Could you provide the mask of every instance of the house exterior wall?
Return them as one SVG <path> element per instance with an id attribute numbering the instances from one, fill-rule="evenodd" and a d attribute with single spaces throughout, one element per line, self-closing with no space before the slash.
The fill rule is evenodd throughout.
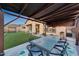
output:
<path id="1" fill-rule="evenodd" d="M 35 25 L 38 24 L 40 25 L 40 29 L 39 27 L 40 33 L 38 34 L 43 34 L 44 32 L 44 25 L 41 23 L 36 22 L 34 21 L 28 20 L 25 26 L 26 28 L 25 32 L 29 32 L 27 31 L 29 30 L 27 25 L 32 24 L 32 33 L 35 33 L 36 29 L 35 30 Z M 51 34 L 60 36 L 60 32 L 64 32 L 66 37 L 66 26 L 58 26 L 56 27 L 46 27 L 49 28 L 55 28 L 56 30 L 56 34 L 55 32 L 51 32 L 47 31 L 46 32 L 47 35 Z"/>
<path id="2" fill-rule="evenodd" d="M 16 32 L 22 31 L 21 26 L 17 26 L 19 27 L 16 27 Z"/>
<path id="3" fill-rule="evenodd" d="M 4 27 L 4 32 L 8 32 L 8 28 L 6 27 Z"/>
<path id="4" fill-rule="evenodd" d="M 16 27 L 14 28 L 8 28 L 8 32 L 16 32 Z"/>
<path id="5" fill-rule="evenodd" d="M 51 28 L 55 29 L 55 32 L 46 32 L 47 36 L 49 34 L 60 36 L 60 32 L 64 32 L 64 33 L 66 37 L 66 27 L 64 26 L 59 26 L 55 27 L 49 27 L 47 28 Z"/>
<path id="6" fill-rule="evenodd" d="M 18 29 L 21 31 L 26 32 L 26 25 L 24 24 L 25 25 L 21 25 Z"/>
<path id="7" fill-rule="evenodd" d="M 35 30 L 36 26 L 35 28 L 36 24 L 39 24 L 39 34 L 43 34 L 44 30 L 44 27 L 42 23 L 37 22 L 29 20 L 28 20 L 25 26 L 26 28 L 25 32 L 26 31 L 27 33 L 29 29 L 28 26 L 30 23 L 32 26 L 32 33 L 35 33 L 36 32 L 36 28 Z"/>
<path id="8" fill-rule="evenodd" d="M 18 26 L 16 26 L 16 32 L 21 31 L 28 32 L 29 30 L 28 25 L 31 24 L 32 26 L 32 34 L 35 34 L 36 30 L 36 24 L 39 24 L 39 33 L 37 34 L 43 34 L 45 30 L 44 27 L 45 29 L 44 24 L 30 20 L 28 20 L 25 24 Z M 64 26 L 57 26 L 55 27 L 47 27 L 46 31 L 47 36 L 48 35 L 51 34 L 60 36 L 60 32 L 64 32 L 66 37 L 66 33 L 67 29 L 71 28 L 70 27 Z M 15 28 L 8 28 L 8 26 L 6 27 L 4 27 L 4 32 L 15 31 Z M 51 28 L 55 29 L 56 32 L 51 32 L 47 31 L 47 29 L 48 29 Z"/>
<path id="9" fill-rule="evenodd" d="M 22 28 L 22 26 L 17 26 L 19 25 L 15 26 L 14 25 L 16 24 L 11 24 L 10 26 L 10 24 L 4 27 L 4 32 L 16 32 L 24 30 Z"/>
<path id="10" fill-rule="evenodd" d="M 65 37 L 66 35 L 66 27 L 62 26 L 58 26 L 57 28 L 56 26 L 56 33 L 59 37 L 60 36 L 60 32 L 64 32 Z"/>

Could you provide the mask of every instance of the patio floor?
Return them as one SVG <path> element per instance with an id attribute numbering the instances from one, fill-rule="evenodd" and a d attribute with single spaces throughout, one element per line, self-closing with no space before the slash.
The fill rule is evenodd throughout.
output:
<path id="1" fill-rule="evenodd" d="M 79 46 L 76 46 L 78 54 L 79 57 Z"/>
<path id="2" fill-rule="evenodd" d="M 29 42 L 22 44 L 12 48 L 8 49 L 3 52 L 5 52 L 5 56 L 19 56 L 19 55 L 21 51 L 25 51 L 26 53 L 24 54 L 28 55 L 28 49 L 27 51 L 26 47 L 29 43 L 27 43 Z"/>
<path id="3" fill-rule="evenodd" d="M 27 56 L 29 52 L 28 51 L 26 48 L 26 46 L 30 43 L 28 42 L 23 44 L 22 44 L 12 48 L 8 49 L 3 52 L 5 52 L 5 56 Z M 77 56 L 77 52 L 75 44 L 73 42 L 71 43 L 70 44 L 70 48 L 72 48 L 68 50 L 69 56 Z M 22 53 L 25 52 L 24 54 L 20 55 L 21 51 Z M 79 46 L 77 48 L 79 53 Z M 72 46 L 72 44 L 73 44 L 73 45 Z M 69 51 L 70 51 L 70 52 L 69 53 Z"/>

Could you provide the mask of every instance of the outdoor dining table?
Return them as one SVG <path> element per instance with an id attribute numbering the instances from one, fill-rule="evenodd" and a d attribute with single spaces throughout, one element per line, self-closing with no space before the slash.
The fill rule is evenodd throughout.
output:
<path id="1" fill-rule="evenodd" d="M 43 51 L 44 55 L 49 55 L 56 43 L 57 44 L 58 41 L 59 41 L 59 37 L 55 37 L 55 36 L 45 36 L 46 37 L 38 38 L 39 39 L 33 40 L 30 43 L 31 43 L 35 45 Z M 68 47 L 66 51 L 67 51 L 68 56 L 78 56 L 78 53 L 77 54 L 76 45 L 75 45 L 75 41 L 73 40 L 73 38 L 67 38 L 67 41 L 69 43 Z M 23 49 L 22 51 L 20 51 L 21 54 L 19 54 L 20 56 L 25 56 L 28 55 L 29 52 L 28 51 L 27 49 Z M 27 51 L 26 50 L 27 50 Z M 24 51 L 25 51 L 25 52 Z M 24 52 L 24 53 L 23 52 Z M 23 53 L 23 54 L 22 54 Z"/>
<path id="2" fill-rule="evenodd" d="M 49 54 L 55 45 L 59 40 L 59 38 L 54 36 L 45 36 L 47 37 L 43 37 L 32 41 L 30 43 L 36 46 L 45 52 L 46 52 L 46 55 L 50 55 Z"/>

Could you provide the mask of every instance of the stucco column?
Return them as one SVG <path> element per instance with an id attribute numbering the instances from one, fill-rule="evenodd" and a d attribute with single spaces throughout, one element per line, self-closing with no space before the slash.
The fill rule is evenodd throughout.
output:
<path id="1" fill-rule="evenodd" d="M 79 45 L 79 31 L 78 33 L 79 28 L 77 27 L 75 30 L 76 41 L 76 45 Z"/>
<path id="2" fill-rule="evenodd" d="M 0 11 L 0 56 L 3 56 L 4 54 L 4 25 L 3 27 L 4 21 L 3 16 L 3 12 Z"/>
<path id="3" fill-rule="evenodd" d="M 78 32 L 79 28 L 79 16 L 78 14 L 76 18 L 75 21 L 76 19 L 75 24 L 75 33 L 76 41 L 76 45 L 79 45 L 79 30 Z"/>
<path id="4" fill-rule="evenodd" d="M 43 26 L 44 24 L 44 34 L 46 37 L 46 28 L 47 30 L 46 25 L 44 22 Z"/>

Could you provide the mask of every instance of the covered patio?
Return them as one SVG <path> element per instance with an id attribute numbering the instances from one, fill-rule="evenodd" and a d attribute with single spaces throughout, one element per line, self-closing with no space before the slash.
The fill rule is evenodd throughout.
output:
<path id="1" fill-rule="evenodd" d="M 75 56 L 76 54 L 77 56 L 77 52 L 78 48 L 76 51 L 76 45 L 79 45 L 79 4 L 75 3 L 70 3 L 72 4 L 68 3 L 49 3 L 51 4 L 47 3 L 33 3 L 19 4 L 15 4 L 11 3 L 13 4 L 0 4 L 0 25 L 2 26 L 0 30 L 0 37 L 1 35 L 0 39 L 0 43 L 1 41 L 0 46 L 0 55 L 5 55 L 3 54 L 7 55 L 4 53 L 4 42 L 3 35 L 4 31 L 3 30 L 5 26 L 20 18 L 22 18 L 26 20 L 26 19 L 29 20 L 35 21 L 43 24 L 44 26 L 44 33 L 45 37 L 44 40 L 48 38 L 46 37 L 50 37 L 47 39 L 49 39 L 52 37 L 50 36 L 46 36 L 46 32 L 47 26 L 50 27 L 55 27 L 59 26 L 60 28 L 60 26 L 71 27 L 71 29 L 74 35 L 75 39 L 75 41 L 74 38 L 71 40 L 72 39 L 68 38 L 72 41 L 74 40 L 74 42 L 77 42 L 75 43 L 68 41 L 72 47 L 73 44 L 73 47 L 71 48 L 75 48 L 71 50 L 75 52 L 73 52 Z M 5 24 L 3 23 L 4 21 L 3 22 L 4 16 L 3 18 L 4 13 L 14 16 L 16 16 L 16 18 Z M 17 13 L 18 14 L 14 14 L 7 12 L 3 12 L 3 9 L 6 10 Z M 40 40 L 44 37 L 38 39 L 40 39 Z M 49 46 L 50 48 L 50 45 L 48 42 Z M 22 46 L 26 47 L 25 45 Z M 65 32 L 67 32 L 66 30 Z"/>

